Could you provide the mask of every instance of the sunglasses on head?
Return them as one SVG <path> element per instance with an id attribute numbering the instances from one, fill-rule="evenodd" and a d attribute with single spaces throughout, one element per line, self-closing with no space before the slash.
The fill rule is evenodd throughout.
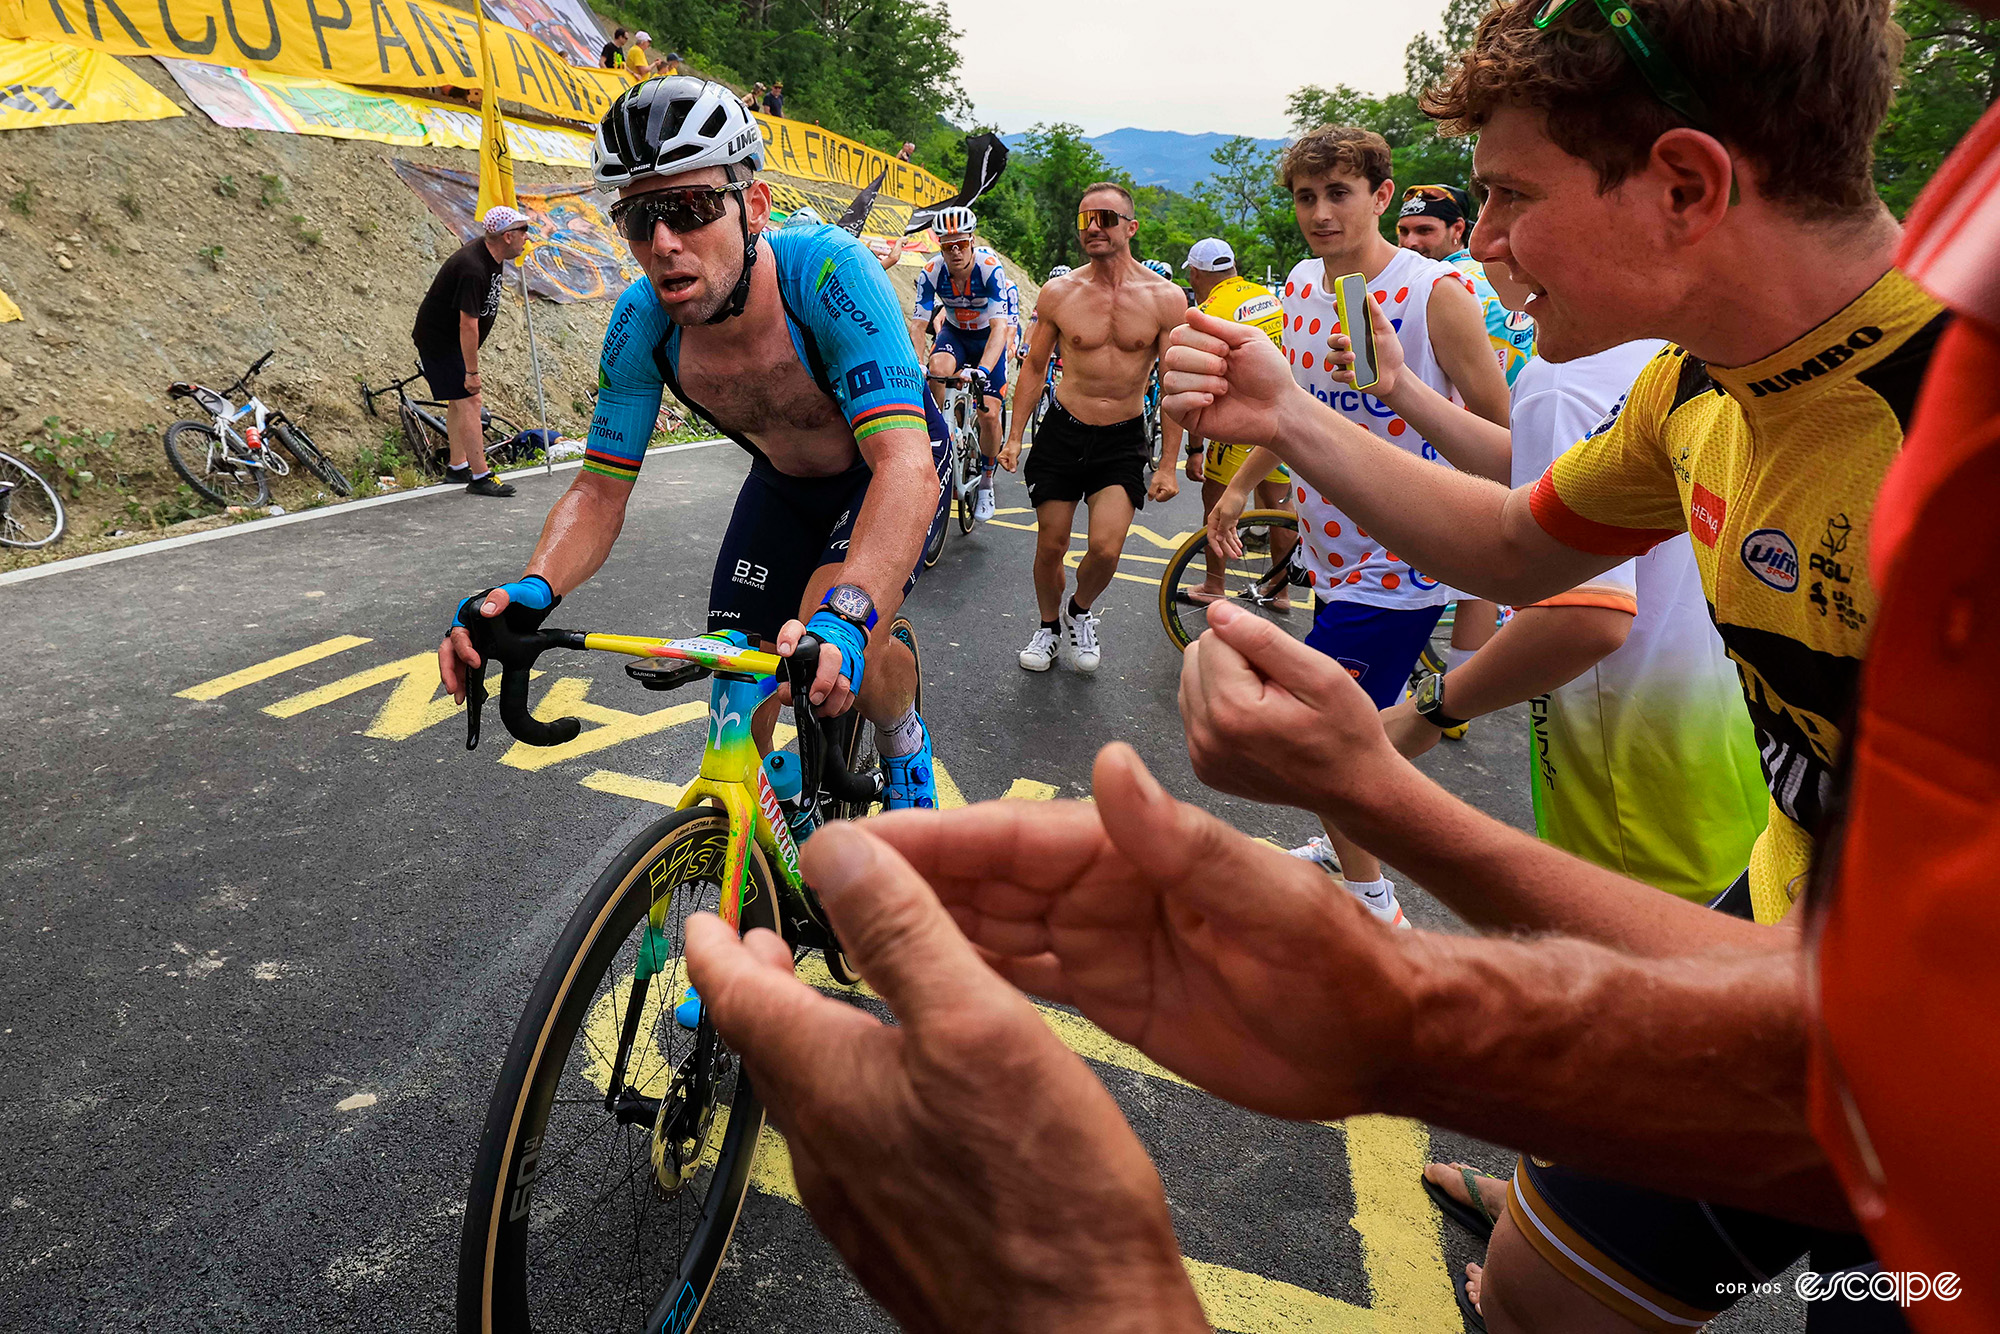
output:
<path id="1" fill-rule="evenodd" d="M 1686 119 L 1695 128 L 1711 133 L 1712 119 L 1703 101 L 1628 4 L 1618 0 L 1593 0 L 1594 6 L 1660 102 Z M 1571 9 L 1579 0 L 1545 0 L 1532 21 L 1538 30 L 1545 30 L 1560 16 Z"/>
<path id="2" fill-rule="evenodd" d="M 713 223 L 725 215 L 727 196 L 748 189 L 750 181 L 740 181 L 718 186 L 706 185 L 665 188 L 626 198 L 612 206 L 610 217 L 630 243 L 636 245 L 650 243 L 657 225 L 663 224 L 677 234 L 690 233 Z"/>
<path id="3" fill-rule="evenodd" d="M 1120 213 L 1113 209 L 1105 208 L 1079 209 L 1077 216 L 1077 227 L 1080 232 L 1089 230 L 1093 225 L 1105 231 L 1113 230 L 1122 221 L 1136 221 L 1133 216 Z"/>

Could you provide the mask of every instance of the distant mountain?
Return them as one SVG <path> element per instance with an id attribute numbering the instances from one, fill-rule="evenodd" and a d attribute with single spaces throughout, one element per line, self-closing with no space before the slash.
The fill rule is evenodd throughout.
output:
<path id="1" fill-rule="evenodd" d="M 1124 128 L 1087 140 L 1113 165 L 1129 173 L 1137 184 L 1165 187 L 1185 194 L 1215 170 L 1211 154 L 1234 136 L 1214 132 L 1197 134 Z M 1263 149 L 1283 147 L 1284 139 L 1259 139 L 1255 141 Z M 1010 148 L 1025 141 L 1025 134 L 1002 135 Z"/>

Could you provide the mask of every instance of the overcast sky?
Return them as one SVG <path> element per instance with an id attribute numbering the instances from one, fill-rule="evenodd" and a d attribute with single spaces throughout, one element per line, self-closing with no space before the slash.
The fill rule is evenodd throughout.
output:
<path id="1" fill-rule="evenodd" d="M 1016 133 L 1038 122 L 1076 122 L 1091 136 L 1124 127 L 1282 137 L 1289 128 L 1283 105 L 1291 91 L 1304 84 L 1346 84 L 1378 94 L 1403 84 L 1403 48 L 1414 34 L 1436 24 L 1443 0 L 1362 4 L 1347 0 L 1061 0 L 945 0 L 960 34 L 961 81 L 980 119 Z"/>

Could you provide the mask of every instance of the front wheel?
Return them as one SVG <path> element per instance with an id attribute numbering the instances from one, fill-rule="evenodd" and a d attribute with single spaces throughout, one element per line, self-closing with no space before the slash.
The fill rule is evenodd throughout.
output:
<path id="1" fill-rule="evenodd" d="M 406 403 L 399 408 L 399 420 L 404 440 L 419 471 L 429 477 L 441 479 L 450 460 L 450 449 L 448 437 L 425 417 Z"/>
<path id="2" fill-rule="evenodd" d="M 485 1122 L 467 1201 L 459 1258 L 458 1330 L 470 1334 L 693 1328 L 714 1282 L 748 1188 L 765 1114 L 739 1059 L 717 1035 L 704 1010 L 691 1030 L 675 1018 L 688 990 L 682 944 L 689 915 L 720 908 L 729 821 L 722 811 L 696 807 L 656 820 L 619 854 L 575 911 L 550 955 L 510 1044 Z M 752 848 L 741 897 L 739 926 L 779 929 L 772 880 L 761 853 Z"/>
<path id="3" fill-rule="evenodd" d="M 938 506 L 930 529 L 927 534 L 922 556 L 923 567 L 927 570 L 934 567 L 940 558 L 946 542 L 950 525 L 949 511 L 952 506 L 955 492 L 957 471 L 955 442 L 948 436 L 945 447 L 946 453 L 944 472 Z"/>
<path id="4" fill-rule="evenodd" d="M 277 441 L 296 459 L 324 482 L 340 497 L 352 496 L 353 485 L 297 423 L 286 422 L 273 425 L 273 433 Z"/>
<path id="5" fill-rule="evenodd" d="M 1170 557 L 1159 586 L 1159 612 L 1164 628 L 1177 649 L 1183 649 L 1207 628 L 1207 607 L 1217 601 L 1228 600 L 1273 622 L 1298 639 L 1311 629 L 1314 605 L 1307 574 L 1295 559 L 1298 553 L 1297 515 L 1287 510 L 1250 510 L 1238 519 L 1237 530 L 1245 548 L 1243 557 L 1227 562 L 1216 560 L 1211 573 L 1206 528 L 1194 532 Z"/>
<path id="6" fill-rule="evenodd" d="M 211 423 L 185 419 L 168 426 L 164 439 L 165 451 L 172 467 L 200 496 L 219 507 L 262 506 L 269 502 L 269 480 L 265 468 L 248 463 L 242 454 L 225 442 Z"/>
<path id="7" fill-rule="evenodd" d="M 26 464 L 10 455 L 0 453 L 0 545 L 24 549 L 37 549 L 51 545 L 62 535 L 66 525 L 65 511 L 57 494 L 42 477 Z"/>
<path id="8" fill-rule="evenodd" d="M 978 432 L 976 409 L 962 407 L 963 422 L 955 419 L 953 424 L 957 437 L 955 448 L 958 468 L 957 499 L 958 522 L 962 533 L 969 534 L 976 525 L 976 509 L 982 472 L 983 459 Z"/>

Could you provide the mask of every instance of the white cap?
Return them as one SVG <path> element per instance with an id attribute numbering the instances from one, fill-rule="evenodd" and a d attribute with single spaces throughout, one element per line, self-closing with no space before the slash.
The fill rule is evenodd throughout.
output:
<path id="1" fill-rule="evenodd" d="M 517 209 L 504 205 L 495 205 L 484 214 L 483 225 L 487 235 L 497 235 L 516 228 L 527 228 L 531 225 L 529 217 Z"/>
<path id="2" fill-rule="evenodd" d="M 644 31 L 640 31 L 631 39 L 636 43 L 646 43 L 650 42 L 650 34 Z"/>
<path id="3" fill-rule="evenodd" d="M 1200 271 L 1215 272 L 1231 269 L 1236 263 L 1232 248 L 1226 241 L 1213 237 L 1200 240 L 1190 248 L 1183 267 Z"/>

